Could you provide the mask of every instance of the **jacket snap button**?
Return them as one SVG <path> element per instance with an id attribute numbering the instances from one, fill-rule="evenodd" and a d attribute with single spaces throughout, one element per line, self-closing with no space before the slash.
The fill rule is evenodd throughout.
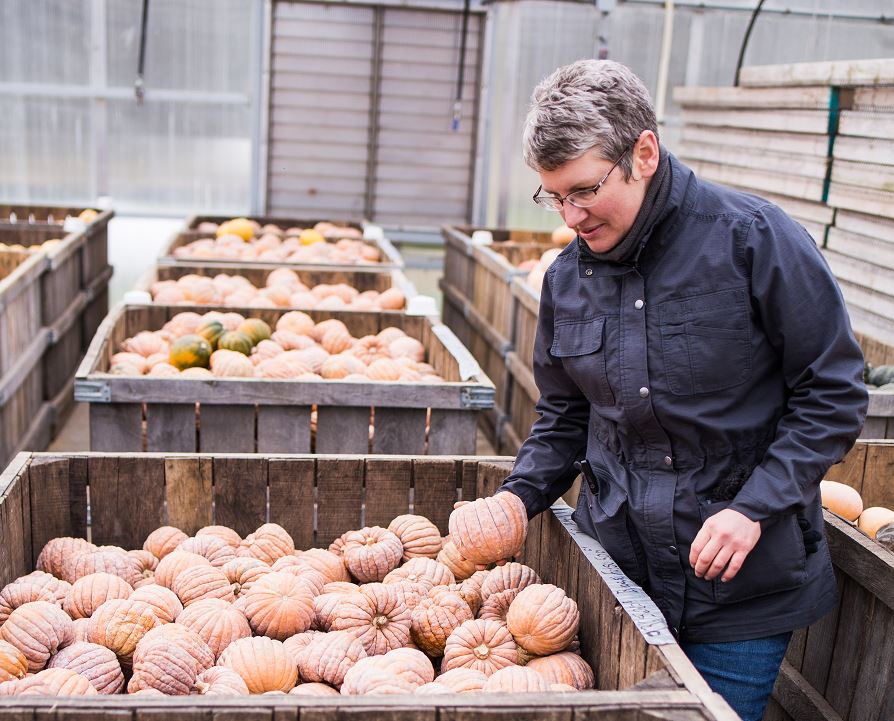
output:
<path id="1" fill-rule="evenodd" d="M 671 466 L 673 462 L 673 459 L 669 456 L 665 456 L 664 459 L 664 464 L 667 466 Z"/>
<path id="2" fill-rule="evenodd" d="M 673 555 L 677 555 L 678 554 L 678 550 L 676 546 L 672 545 L 671 544 L 668 548 L 668 549 Z"/>
<path id="3" fill-rule="evenodd" d="M 588 276 L 592 276 L 593 272 L 594 271 L 590 268 L 588 268 L 585 270 L 585 274 Z"/>
<path id="4" fill-rule="evenodd" d="M 639 389 L 639 395 L 643 398 L 645 398 L 649 396 L 649 390 L 647 387 L 643 387 Z"/>
<path id="5" fill-rule="evenodd" d="M 634 303 L 634 307 L 638 310 L 643 308 L 644 306 L 644 301 L 640 299 L 637 299 Z"/>

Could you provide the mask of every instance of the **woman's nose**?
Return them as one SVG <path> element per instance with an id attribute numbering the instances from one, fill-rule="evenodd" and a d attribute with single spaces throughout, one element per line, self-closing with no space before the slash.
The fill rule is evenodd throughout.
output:
<path id="1" fill-rule="evenodd" d="M 583 221 L 587 214 L 586 209 L 576 207 L 572 205 L 566 200 L 563 204 L 561 214 L 565 222 L 569 227 L 573 228 Z"/>

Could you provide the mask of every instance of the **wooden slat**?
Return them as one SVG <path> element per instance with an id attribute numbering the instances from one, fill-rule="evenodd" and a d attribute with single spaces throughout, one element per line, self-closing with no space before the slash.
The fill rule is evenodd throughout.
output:
<path id="1" fill-rule="evenodd" d="M 89 458 L 89 483 L 92 525 L 91 530 L 92 541 L 98 545 L 118 545 L 126 549 L 141 548 L 143 542 L 150 532 L 163 525 L 164 477 L 164 459 L 159 457 L 143 457 L 131 455 L 122 455 L 115 457 L 98 456 Z"/>
<path id="2" fill-rule="evenodd" d="M 742 68 L 740 76 L 740 85 L 747 87 L 774 87 L 810 85 L 869 86 L 894 84 L 894 59 L 871 59 L 869 60 L 847 60 L 752 66 Z"/>
<path id="3" fill-rule="evenodd" d="M 259 457 L 215 457 L 213 461 L 214 495 L 215 504 L 214 515 L 214 523 L 231 527 L 244 537 L 255 530 L 267 521 L 267 460 Z"/>
<path id="4" fill-rule="evenodd" d="M 356 454 L 365 454 L 369 452 L 369 442 L 370 408 L 363 406 L 354 408 L 346 407 L 319 406 L 317 413 L 317 426 L 315 444 L 315 452 L 319 454 L 347 453 Z"/>
<path id="5" fill-rule="evenodd" d="M 160 404 L 148 403 L 147 408 L 147 451 L 152 452 L 194 452 L 198 451 L 196 428 L 196 408 L 194 403 L 186 404 Z"/>
<path id="6" fill-rule="evenodd" d="M 142 405 L 134 403 L 117 403 L 113 404 L 91 403 L 89 408 L 90 418 L 90 449 L 95 452 L 140 452 L 144 450 L 144 444 L 142 422 Z"/>
<path id="7" fill-rule="evenodd" d="M 414 409 L 377 407 L 374 412 L 372 452 L 379 454 L 392 454 L 423 455 L 425 448 L 427 408 Z"/>
<path id="8" fill-rule="evenodd" d="M 772 88 L 715 87 L 711 86 L 678 86 L 673 89 L 673 99 L 682 106 L 696 106 L 712 108 L 753 108 L 766 109 L 771 108 L 810 109 L 828 110 L 832 91 L 830 87 L 822 85 L 782 89 Z"/>
<path id="9" fill-rule="evenodd" d="M 50 459 L 37 456 L 31 460 L 28 469 L 32 513 L 31 518 L 31 529 L 32 543 L 40 549 L 53 538 L 71 535 L 70 523 L 69 474 L 69 464 L 67 458 Z"/>
<path id="10" fill-rule="evenodd" d="M 852 721 L 889 721 L 889 717 L 880 715 L 883 698 L 891 694 L 892 670 L 894 663 L 894 611 L 877 602 L 874 605 L 873 625 L 857 626 L 851 629 L 853 633 L 865 634 L 866 640 L 862 655 L 853 661 L 859 670 L 848 718 Z"/>
<path id="11" fill-rule="evenodd" d="M 794 631 L 786 652 L 785 658 L 796 670 L 800 671 L 803 661 L 808 633 L 808 629 L 802 628 Z"/>
<path id="12" fill-rule="evenodd" d="M 828 111 L 814 110 L 739 110 L 692 108 L 683 108 L 684 122 L 699 125 L 764 130 L 818 134 L 826 134 L 828 127 Z"/>
<path id="13" fill-rule="evenodd" d="M 89 468 L 88 459 L 84 456 L 69 456 L 69 520 L 70 532 L 72 536 L 83 538 L 87 537 L 88 506 L 87 489 Z"/>
<path id="14" fill-rule="evenodd" d="M 199 428 L 200 448 L 203 453 L 254 453 L 256 449 L 255 436 L 255 407 L 251 405 L 233 405 L 219 406 L 211 404 L 201 404 L 199 410 Z"/>
<path id="15" fill-rule="evenodd" d="M 34 558 L 40 552 L 32 553 L 31 539 L 30 494 L 28 489 L 27 454 L 19 454 L 0 476 L 0 545 L 3 551 L 0 555 L 0 588 L 33 569 Z M 28 514 L 23 507 L 23 501 L 28 498 Z"/>
<path id="16" fill-rule="evenodd" d="M 842 721 L 842 717 L 829 704 L 798 672 L 789 662 L 784 659 L 773 692 L 773 697 L 789 716 L 795 719 L 809 719 L 817 721 Z"/>
<path id="17" fill-rule="evenodd" d="M 413 463 L 410 459 L 404 460 L 390 459 L 386 461 L 370 458 L 366 460 L 365 477 L 365 525 L 387 527 L 396 516 L 408 513 L 410 506 L 410 491 L 413 479 Z M 415 513 L 422 513 L 417 508 Z"/>
<path id="18" fill-rule="evenodd" d="M 282 526 L 290 533 L 298 549 L 307 549 L 314 545 L 313 511 L 315 463 L 313 459 L 274 459 L 268 461 L 269 509 L 269 520 Z"/>
<path id="19" fill-rule="evenodd" d="M 205 457 L 197 458 L 165 458 L 165 490 L 167 505 L 167 524 L 179 528 L 191 536 L 202 527 L 212 524 L 213 478 L 213 470 L 212 459 Z"/>
<path id="20" fill-rule="evenodd" d="M 469 410 L 449 410 L 432 408 L 427 453 L 431 455 L 453 454 L 458 455 L 472 455 L 476 452 L 477 426 L 478 417 L 477 412 Z"/>
<path id="21" fill-rule="evenodd" d="M 457 487 L 456 466 L 453 461 L 437 459 L 415 459 L 413 463 L 414 495 L 414 512 L 428 518 L 437 525 L 443 535 L 448 534 L 448 519 L 457 498 Z"/>
<path id="22" fill-rule="evenodd" d="M 259 405 L 257 409 L 257 453 L 309 453 L 311 449 L 311 406 L 277 406 Z"/>
<path id="23" fill-rule="evenodd" d="M 478 462 L 473 460 L 462 460 L 462 487 L 460 500 L 473 500 L 477 497 L 476 495 L 478 468 Z"/>
<path id="24" fill-rule="evenodd" d="M 862 659 L 868 634 L 860 632 L 855 626 L 867 629 L 873 628 L 873 612 L 876 599 L 852 579 L 846 579 L 840 601 L 840 619 L 825 697 L 831 705 L 842 718 L 848 718 L 859 670 L 857 659 Z"/>
<path id="25" fill-rule="evenodd" d="M 364 463 L 362 459 L 346 459 L 320 458 L 317 462 L 317 524 L 315 545 L 324 548 L 345 531 L 361 527 L 361 505 L 363 493 L 364 473 Z"/>
<path id="26" fill-rule="evenodd" d="M 832 207 L 855 211 L 861 213 L 881 216 L 886 219 L 894 219 L 894 192 L 888 192 L 855 187 L 835 182 L 831 182 L 827 202 Z"/>
<path id="27" fill-rule="evenodd" d="M 866 449 L 866 461 L 862 487 L 859 489 L 863 498 L 865 506 L 882 506 L 894 509 L 894 444 L 870 444 Z"/>
<path id="28" fill-rule="evenodd" d="M 827 539 L 834 563 L 861 586 L 890 608 L 894 609 L 894 554 L 851 526 L 846 521 L 824 510 L 825 527 Z M 842 624 L 846 617 L 842 614 Z"/>

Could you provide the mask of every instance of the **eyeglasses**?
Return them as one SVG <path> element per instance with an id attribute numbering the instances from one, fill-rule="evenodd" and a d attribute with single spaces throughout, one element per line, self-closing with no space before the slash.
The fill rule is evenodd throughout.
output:
<path id="1" fill-rule="evenodd" d="M 635 143 L 627 148 L 597 184 L 593 187 L 574 191 L 564 196 L 539 195 L 544 186 L 539 186 L 532 199 L 535 203 L 549 211 L 560 211 L 563 207 L 565 200 L 574 207 L 585 208 L 594 205 L 599 191 L 613 171 L 634 147 Z"/>

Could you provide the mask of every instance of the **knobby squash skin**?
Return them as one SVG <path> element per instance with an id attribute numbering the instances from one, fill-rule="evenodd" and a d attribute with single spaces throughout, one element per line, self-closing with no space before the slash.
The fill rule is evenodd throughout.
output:
<path id="1" fill-rule="evenodd" d="M 238 331 L 228 331 L 221 336 L 218 341 L 218 350 L 230 350 L 239 352 L 246 356 L 250 355 L 252 348 L 254 345 L 251 338 L 245 332 Z"/>
<path id="2" fill-rule="evenodd" d="M 170 354 L 170 364 L 181 370 L 193 367 L 208 368 L 212 348 L 209 342 L 201 335 L 189 334 L 175 340 L 171 347 Z"/>

